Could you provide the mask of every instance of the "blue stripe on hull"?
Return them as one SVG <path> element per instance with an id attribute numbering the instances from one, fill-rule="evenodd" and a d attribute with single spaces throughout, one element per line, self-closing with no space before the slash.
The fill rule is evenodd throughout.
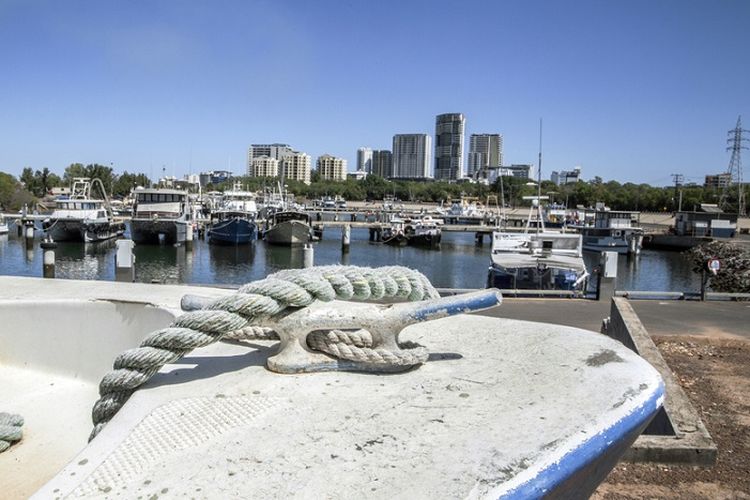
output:
<path id="1" fill-rule="evenodd" d="M 661 382 L 647 400 L 637 407 L 629 414 L 602 432 L 593 436 L 566 454 L 557 462 L 549 466 L 532 479 L 501 496 L 510 499 L 547 498 L 588 498 L 609 473 L 622 455 L 641 433 L 659 410 L 664 397 L 664 386 Z"/>

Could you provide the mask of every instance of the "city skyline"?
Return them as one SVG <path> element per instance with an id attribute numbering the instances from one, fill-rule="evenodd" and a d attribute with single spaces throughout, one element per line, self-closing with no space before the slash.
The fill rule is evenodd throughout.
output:
<path id="1" fill-rule="evenodd" d="M 61 173 L 69 163 L 98 163 L 155 177 L 213 170 L 226 168 L 240 175 L 247 169 L 249 144 L 283 142 L 316 158 L 327 152 L 345 159 L 354 171 L 358 147 L 389 150 L 393 135 L 405 131 L 434 135 L 436 115 L 454 111 L 466 116 L 464 159 L 471 134 L 500 133 L 504 139 L 504 164 L 535 164 L 538 152 L 538 122 L 544 118 L 543 177 L 581 164 L 589 177 L 667 185 L 676 171 L 692 182 L 727 170 L 726 133 L 740 115 L 750 116 L 749 69 L 742 62 L 750 2 L 666 1 L 656 3 L 640 0 L 624 3 L 585 1 L 562 4 L 540 1 L 518 3 L 468 2 L 460 10 L 441 8 L 441 2 L 343 4 L 325 1 L 311 5 L 289 1 L 257 3 L 81 2 L 75 10 L 55 1 L 0 1 L 0 58 L 5 72 L 0 82 L 0 170 L 18 175 L 25 166 Z M 434 52 L 431 41 L 435 26 L 451 26 L 461 35 Z M 359 30 L 361 18 L 380 27 L 376 31 Z M 450 73 L 439 65 L 451 60 Z"/>

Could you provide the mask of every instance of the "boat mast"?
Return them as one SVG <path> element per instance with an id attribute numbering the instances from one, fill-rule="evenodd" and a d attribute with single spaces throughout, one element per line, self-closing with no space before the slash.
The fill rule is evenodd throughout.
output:
<path id="1" fill-rule="evenodd" d="M 539 131 L 539 144 L 538 161 L 537 184 L 538 187 L 537 192 L 537 209 L 539 222 L 537 225 L 537 233 L 540 233 L 540 227 L 543 232 L 545 230 L 541 205 L 541 178 L 542 156 L 542 118 L 540 118 Z"/>

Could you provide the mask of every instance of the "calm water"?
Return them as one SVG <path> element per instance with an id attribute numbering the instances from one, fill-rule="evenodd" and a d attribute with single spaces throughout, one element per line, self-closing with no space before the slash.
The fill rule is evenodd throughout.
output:
<path id="1" fill-rule="evenodd" d="M 219 247 L 197 239 L 191 252 L 182 247 L 139 245 L 135 247 L 137 282 L 152 282 L 206 284 L 240 284 L 264 278 L 267 274 L 283 269 L 302 267 L 303 257 L 301 248 L 272 247 L 261 241 L 242 247 Z M 438 287 L 480 288 L 485 286 L 490 250 L 487 238 L 483 247 L 475 246 L 473 233 L 444 233 L 441 251 L 409 247 L 400 248 L 370 243 L 367 229 L 352 229 L 349 254 L 341 253 L 340 229 L 328 229 L 320 242 L 314 243 L 316 265 L 339 264 L 366 266 L 402 265 L 420 270 Z M 700 286 L 699 277 L 691 272 L 689 264 L 678 252 L 643 251 L 641 256 L 633 258 L 619 257 L 618 290 L 697 291 Z M 115 243 L 109 241 L 95 244 L 60 243 L 56 251 L 56 278 L 113 280 Z M 27 248 L 24 240 L 14 233 L 0 236 L 0 275 L 42 276 L 42 251 L 39 247 L 39 231 L 32 247 Z M 599 257 L 594 254 L 584 254 L 590 271 Z"/>

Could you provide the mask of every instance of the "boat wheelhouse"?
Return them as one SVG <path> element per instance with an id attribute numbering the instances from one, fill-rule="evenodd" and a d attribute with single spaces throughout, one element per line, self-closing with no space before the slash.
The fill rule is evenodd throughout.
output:
<path id="1" fill-rule="evenodd" d="M 136 243 L 157 244 L 161 242 L 168 243 L 175 243 L 180 241 L 180 236 L 187 225 L 193 223 L 187 191 L 172 189 L 153 188 L 151 189 L 137 189 L 134 194 L 135 200 L 131 222 L 131 236 Z"/>
<path id="2" fill-rule="evenodd" d="M 643 237 L 643 229 L 639 226 L 640 212 L 634 211 L 619 211 L 611 210 L 601 207 L 593 212 L 593 218 L 590 223 L 579 228 L 583 237 L 583 250 L 588 251 L 612 251 L 622 254 L 639 254 L 641 250 Z"/>

